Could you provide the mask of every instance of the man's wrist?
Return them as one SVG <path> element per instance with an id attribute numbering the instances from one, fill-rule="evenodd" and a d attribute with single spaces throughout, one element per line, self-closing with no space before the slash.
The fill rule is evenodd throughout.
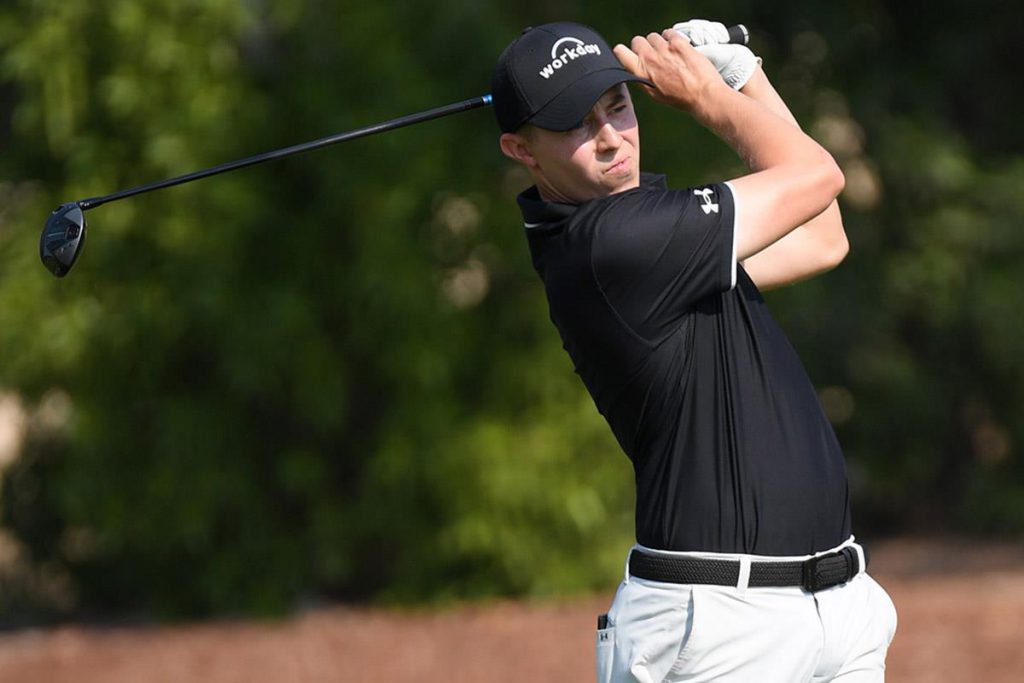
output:
<path id="1" fill-rule="evenodd" d="M 734 90 L 723 81 L 719 80 L 708 84 L 694 103 L 690 108 L 689 112 L 697 122 L 714 131 L 721 125 L 725 125 L 736 109 L 739 92 Z"/>

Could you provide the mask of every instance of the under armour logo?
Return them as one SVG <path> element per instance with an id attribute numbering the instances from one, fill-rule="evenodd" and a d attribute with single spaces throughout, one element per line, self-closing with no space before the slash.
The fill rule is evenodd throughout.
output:
<path id="1" fill-rule="evenodd" d="M 694 190 L 694 194 L 701 197 L 704 201 L 704 203 L 701 207 L 706 215 L 708 215 L 713 212 L 718 214 L 719 210 L 719 204 L 715 203 L 712 198 L 714 195 L 714 190 L 707 188 L 699 190 Z"/>

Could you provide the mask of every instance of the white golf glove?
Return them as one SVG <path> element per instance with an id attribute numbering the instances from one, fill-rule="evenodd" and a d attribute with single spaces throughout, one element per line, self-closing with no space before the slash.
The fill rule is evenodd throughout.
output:
<path id="1" fill-rule="evenodd" d="M 697 19 L 675 24 L 672 28 L 688 39 L 695 48 L 711 61 L 726 83 L 734 89 L 739 90 L 747 83 L 762 61 L 746 45 L 730 44 L 728 30 L 723 23 Z"/>

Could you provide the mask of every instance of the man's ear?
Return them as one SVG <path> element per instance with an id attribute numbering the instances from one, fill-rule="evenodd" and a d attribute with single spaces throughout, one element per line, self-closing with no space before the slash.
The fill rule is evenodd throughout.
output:
<path id="1" fill-rule="evenodd" d="M 522 135 L 515 133 L 503 133 L 500 138 L 500 146 L 503 153 L 508 157 L 523 164 L 528 167 L 535 167 L 537 163 L 530 148 L 530 142 Z"/>

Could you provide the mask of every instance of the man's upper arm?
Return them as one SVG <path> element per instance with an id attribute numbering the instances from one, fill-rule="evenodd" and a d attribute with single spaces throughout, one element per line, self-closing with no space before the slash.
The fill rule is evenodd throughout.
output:
<path id="1" fill-rule="evenodd" d="M 797 228 L 773 244 L 743 261 L 744 269 L 758 287 L 763 291 L 795 283 L 835 268 L 845 257 L 849 249 L 838 204 L 834 203 L 826 211 L 811 221 Z"/>
<path id="2" fill-rule="evenodd" d="M 738 235 L 737 252 L 741 261 L 761 251 L 801 225 L 805 224 L 823 212 L 843 189 L 845 181 L 842 173 L 829 153 L 801 133 L 802 137 L 811 144 L 804 156 L 765 165 L 762 169 L 729 181 L 740 210 L 738 217 Z"/>

